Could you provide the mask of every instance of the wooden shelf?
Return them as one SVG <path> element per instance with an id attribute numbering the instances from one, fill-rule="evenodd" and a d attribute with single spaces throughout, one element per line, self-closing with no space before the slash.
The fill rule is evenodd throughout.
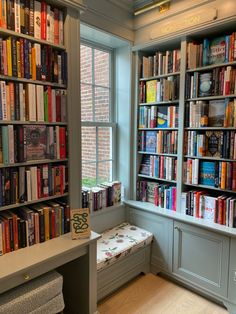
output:
<path id="1" fill-rule="evenodd" d="M 235 159 L 231 159 L 216 157 L 204 156 L 200 157 L 196 156 L 184 155 L 184 158 L 198 159 L 203 160 L 221 161 L 232 162 L 236 162 L 236 160 Z"/>
<path id="2" fill-rule="evenodd" d="M 68 161 L 67 157 L 66 159 L 48 159 L 38 160 L 23 162 L 19 163 L 7 164 L 0 164 L 0 168 L 17 167 L 24 166 L 28 166 L 42 164 L 57 163 L 62 162 L 66 162 Z"/>
<path id="3" fill-rule="evenodd" d="M 159 79 L 171 76 L 175 76 L 180 75 L 180 72 L 171 72 L 173 73 L 164 74 L 151 77 L 145 78 L 141 78 L 140 81 L 148 81 L 152 80 Z"/>
<path id="4" fill-rule="evenodd" d="M 192 184 L 184 183 L 184 185 L 198 188 L 203 188 L 207 190 L 213 190 L 221 192 L 225 192 L 229 193 L 236 194 L 236 191 L 229 190 L 227 189 L 223 189 L 210 186 L 198 184 Z"/>
<path id="5" fill-rule="evenodd" d="M 13 125 L 53 125 L 57 126 L 55 125 L 62 126 L 67 126 L 67 122 L 52 122 L 30 121 L 13 121 L 9 120 L 11 121 L 0 120 L 0 125 L 10 125 L 8 124 Z"/>
<path id="6" fill-rule="evenodd" d="M 195 72 L 199 72 L 209 70 L 220 67 L 233 66 L 235 65 L 236 67 L 236 61 L 231 61 L 233 62 L 228 62 L 216 64 L 200 67 L 192 69 L 188 69 L 186 72 L 190 73 Z"/>
<path id="7" fill-rule="evenodd" d="M 62 89 L 66 89 L 68 87 L 64 84 L 54 83 L 52 82 L 36 80 L 24 78 L 20 78 L 12 76 L 0 75 L 0 80 L 11 81 L 15 81 L 25 83 L 29 83 L 39 85 L 49 86 Z"/>
<path id="8" fill-rule="evenodd" d="M 234 127 L 186 127 L 185 130 L 194 130 L 203 131 L 212 130 L 225 131 L 236 130 L 236 128 Z"/>
<path id="9" fill-rule="evenodd" d="M 162 182 L 176 183 L 176 181 L 174 180 L 170 180 L 162 178 L 154 177 L 146 175 L 140 174 L 138 174 L 138 177 L 151 179 L 153 180 L 164 181 Z"/>
<path id="10" fill-rule="evenodd" d="M 167 156 L 172 157 L 177 157 L 177 154 L 162 153 L 155 153 L 142 151 L 138 151 L 139 154 L 155 155 L 160 156 L 166 156 L 169 157 Z"/>
<path id="11" fill-rule="evenodd" d="M 166 130 L 170 130 L 175 131 L 176 130 L 177 132 L 178 128 L 138 128 L 139 131 L 154 130 L 154 131 L 157 130 L 161 130 L 165 131 Z"/>
<path id="12" fill-rule="evenodd" d="M 45 41 L 47 40 L 38 39 L 32 36 L 21 33 L 18 33 L 14 31 L 3 28 L 0 27 L 0 34 L 2 35 L 9 36 L 13 36 L 15 37 L 28 39 L 29 41 L 41 44 L 43 45 L 47 45 L 60 50 L 64 50 L 66 49 L 64 45 L 61 45 L 55 44 L 51 42 Z"/>
<path id="13" fill-rule="evenodd" d="M 194 98 L 190 98 L 185 101 L 193 101 L 208 100 L 215 100 L 219 99 L 232 98 L 236 98 L 236 94 L 231 94 L 229 95 L 225 95 L 211 96 L 207 96 Z"/>
<path id="14" fill-rule="evenodd" d="M 149 103 L 140 103 L 139 106 L 148 106 L 161 105 L 165 105 L 178 104 L 179 102 L 179 100 L 171 100 L 169 101 L 164 101 Z"/>
<path id="15" fill-rule="evenodd" d="M 17 208 L 24 206 L 28 206 L 29 205 L 43 202 L 48 201 L 55 199 L 64 197 L 68 196 L 68 193 L 65 193 L 61 195 L 56 195 L 42 198 L 35 200 L 29 201 L 22 203 L 18 203 L 0 207 L 0 211 L 2 211 Z"/>

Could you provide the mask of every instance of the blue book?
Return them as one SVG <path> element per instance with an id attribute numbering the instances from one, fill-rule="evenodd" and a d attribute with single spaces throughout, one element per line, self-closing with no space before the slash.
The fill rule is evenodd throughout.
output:
<path id="1" fill-rule="evenodd" d="M 203 66 L 205 66 L 209 64 L 209 41 L 206 37 L 203 41 Z"/>
<path id="2" fill-rule="evenodd" d="M 146 152 L 155 153 L 156 153 L 156 142 L 157 132 L 155 131 L 146 131 Z"/>
<path id="3" fill-rule="evenodd" d="M 166 106 L 160 106 L 159 108 L 158 106 L 157 121 L 157 127 L 160 128 L 167 128 L 168 126 L 168 107 Z"/>
<path id="4" fill-rule="evenodd" d="M 203 161 L 200 164 L 200 184 L 210 186 L 215 186 L 215 162 Z"/>

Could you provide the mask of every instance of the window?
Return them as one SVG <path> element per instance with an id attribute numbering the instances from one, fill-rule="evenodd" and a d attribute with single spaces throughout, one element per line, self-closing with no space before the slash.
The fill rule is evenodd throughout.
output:
<path id="1" fill-rule="evenodd" d="M 112 50 L 106 50 L 87 44 L 81 44 L 81 109 L 82 131 L 82 186 L 92 187 L 101 182 L 113 180 L 115 167 L 114 154 L 114 144 L 116 124 L 114 122 L 115 113 L 113 101 L 112 84 L 112 79 L 113 75 L 112 71 L 113 57 Z"/>

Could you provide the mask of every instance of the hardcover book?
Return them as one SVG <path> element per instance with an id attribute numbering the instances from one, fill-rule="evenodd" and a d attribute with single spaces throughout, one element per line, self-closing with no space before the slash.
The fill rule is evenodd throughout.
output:
<path id="1" fill-rule="evenodd" d="M 152 81 L 147 81 L 146 84 L 146 101 L 147 103 L 151 103 L 156 102 L 157 86 L 157 81 L 155 80 L 150 80 Z"/>
<path id="2" fill-rule="evenodd" d="M 215 162 L 209 161 L 202 161 L 200 164 L 200 184 L 202 185 L 213 186 L 214 188 L 215 184 Z"/>
<path id="3" fill-rule="evenodd" d="M 212 100 L 214 101 L 209 101 L 209 113 L 208 118 L 210 128 L 211 127 L 222 127 L 224 126 L 225 112 L 225 100 Z"/>
<path id="4" fill-rule="evenodd" d="M 157 132 L 155 131 L 146 131 L 146 152 L 156 153 L 154 152 L 156 152 L 156 148 Z"/>
<path id="5" fill-rule="evenodd" d="M 220 37 L 218 37 L 211 40 L 210 39 L 209 48 L 209 64 L 225 63 L 225 57 L 226 41 L 226 37 L 224 36 Z"/>
<path id="6" fill-rule="evenodd" d="M 167 128 L 168 126 L 168 107 L 166 106 L 160 106 L 162 107 L 158 107 L 157 122 L 157 127 L 160 128 Z"/>
<path id="7" fill-rule="evenodd" d="M 214 222 L 216 208 L 217 202 L 217 198 L 215 197 L 208 196 L 204 196 L 205 205 L 204 212 L 204 219 L 210 221 L 210 222 Z"/>
<path id="8" fill-rule="evenodd" d="M 217 157 L 221 157 L 221 140 L 223 135 L 221 131 L 207 131 L 206 134 L 206 156 Z"/>
<path id="9" fill-rule="evenodd" d="M 35 125 L 27 125 L 25 126 L 24 127 L 24 131 L 26 139 L 26 159 L 27 161 L 32 160 L 36 160 L 45 159 L 46 157 L 46 141 L 47 143 L 46 134 L 46 126 Z"/>

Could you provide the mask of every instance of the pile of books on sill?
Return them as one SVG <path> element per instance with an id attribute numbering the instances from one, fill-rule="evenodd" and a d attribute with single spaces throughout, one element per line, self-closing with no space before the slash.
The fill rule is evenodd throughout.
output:
<path id="1" fill-rule="evenodd" d="M 92 212 L 97 211 L 107 207 L 115 205 L 121 202 L 121 182 L 117 181 L 112 181 L 114 182 L 105 182 L 96 186 L 92 188 L 82 187 L 82 207 L 85 208 L 89 208 L 91 213 Z"/>

